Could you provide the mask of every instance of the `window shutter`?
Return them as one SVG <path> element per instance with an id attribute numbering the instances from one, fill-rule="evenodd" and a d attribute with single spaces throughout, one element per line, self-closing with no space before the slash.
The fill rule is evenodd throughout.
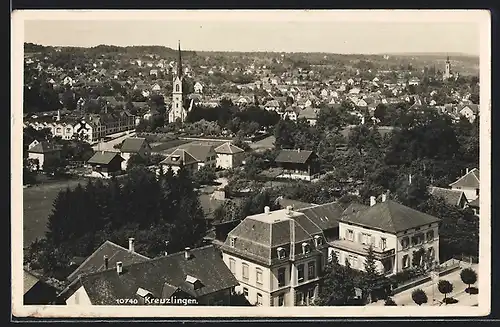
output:
<path id="1" fill-rule="evenodd" d="M 372 246 L 376 247 L 375 246 L 375 236 L 371 236 L 371 242 Z"/>
<path id="2" fill-rule="evenodd" d="M 346 228 L 345 233 L 345 239 L 348 239 L 348 231 Z"/>
<path id="3" fill-rule="evenodd" d="M 362 243 L 362 233 L 358 233 L 357 236 L 358 234 L 358 243 Z"/>

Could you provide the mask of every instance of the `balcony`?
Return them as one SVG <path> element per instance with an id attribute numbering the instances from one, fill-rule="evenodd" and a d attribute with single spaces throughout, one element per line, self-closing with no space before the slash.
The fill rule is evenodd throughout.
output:
<path id="1" fill-rule="evenodd" d="M 343 239 L 341 240 L 336 240 L 330 243 L 332 247 L 342 250 L 359 254 L 365 256 L 368 254 L 368 250 L 369 246 L 364 244 L 359 243 Z M 395 255 L 395 249 L 387 249 L 383 250 L 376 247 L 372 247 L 374 255 L 376 260 L 382 260 L 391 257 Z"/>

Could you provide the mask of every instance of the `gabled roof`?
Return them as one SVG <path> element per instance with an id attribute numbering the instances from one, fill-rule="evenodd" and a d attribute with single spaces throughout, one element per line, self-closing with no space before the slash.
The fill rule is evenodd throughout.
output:
<path id="1" fill-rule="evenodd" d="M 440 219 L 413 209 L 398 203 L 391 200 L 386 200 L 385 202 L 381 202 L 369 207 L 365 210 L 359 211 L 342 217 L 341 222 L 353 224 L 384 231 L 393 234 L 417 227 L 433 223 L 439 222 Z"/>
<path id="2" fill-rule="evenodd" d="M 284 209 L 289 206 L 291 206 L 293 210 L 298 210 L 304 208 L 308 208 L 313 206 L 315 205 L 311 203 L 307 203 L 300 201 L 286 198 L 281 196 L 282 197 L 278 197 L 275 201 L 276 204 L 279 204 L 282 209 Z"/>
<path id="3" fill-rule="evenodd" d="M 238 282 L 222 259 L 220 253 L 211 245 L 203 247 L 192 249 L 189 260 L 185 258 L 184 252 L 177 253 L 129 265 L 124 265 L 120 275 L 113 269 L 82 276 L 80 281 L 93 305 L 116 305 L 116 299 L 123 298 L 135 298 L 137 290 L 141 288 L 153 294 L 155 298 L 160 298 L 164 295 L 172 294 L 179 289 L 195 298 L 197 298 L 237 286 Z M 199 282 L 200 288 L 195 288 L 185 279 L 188 275 L 196 278 Z"/>
<path id="4" fill-rule="evenodd" d="M 35 153 L 47 153 L 60 151 L 60 149 L 57 145 L 53 144 L 50 143 L 46 141 L 42 141 L 28 150 L 28 152 Z"/>
<path id="5" fill-rule="evenodd" d="M 205 161 L 209 154 L 214 151 L 215 146 L 213 145 L 201 144 L 193 144 L 189 143 L 178 147 L 181 149 L 183 149 L 188 152 L 191 156 L 199 161 Z"/>
<path id="6" fill-rule="evenodd" d="M 172 166 L 188 165 L 193 164 L 198 162 L 200 162 L 185 150 L 183 149 L 176 149 L 176 150 L 167 156 L 160 164 Z"/>
<path id="7" fill-rule="evenodd" d="M 121 161 L 125 160 L 121 157 L 119 152 L 107 151 L 97 151 L 88 161 L 87 163 L 94 164 L 101 164 L 106 165 L 110 163 L 113 160 L 118 157 L 120 161 Z"/>
<path id="8" fill-rule="evenodd" d="M 308 207 L 296 210 L 303 213 L 316 225 L 324 231 L 330 229 L 338 227 L 338 223 L 340 219 L 342 212 L 342 208 L 339 204 L 335 202 L 328 203 L 319 205 L 315 205 Z"/>
<path id="9" fill-rule="evenodd" d="M 105 270 L 104 257 L 106 254 L 108 258 L 108 267 L 110 268 L 115 267 L 117 262 L 121 262 L 125 265 L 135 263 L 142 262 L 149 259 L 149 258 L 136 252 L 131 252 L 127 249 L 108 240 L 107 240 L 97 249 L 74 271 L 66 279 L 71 282 L 75 280 L 79 275 L 93 273 Z"/>
<path id="10" fill-rule="evenodd" d="M 461 202 L 462 197 L 465 197 L 465 193 L 463 191 L 459 190 L 455 190 L 437 187 L 429 187 L 429 192 L 432 196 L 439 197 L 443 198 L 445 201 L 451 205 L 460 205 L 460 200 Z"/>
<path id="11" fill-rule="evenodd" d="M 225 154 L 235 154 L 243 152 L 245 152 L 244 150 L 234 145 L 230 142 L 227 142 L 223 144 L 214 149 L 216 153 Z"/>
<path id="12" fill-rule="evenodd" d="M 475 188 L 479 188 L 479 170 L 476 168 L 472 169 L 468 173 L 461 177 L 456 181 L 449 185 L 453 188 L 460 187 Z"/>
<path id="13" fill-rule="evenodd" d="M 276 156 L 275 162 L 282 163 L 306 163 L 313 154 L 313 151 L 305 150 L 300 150 L 284 149 L 282 150 L 281 150 L 277 157 Z"/>
<path id="14" fill-rule="evenodd" d="M 142 147 L 144 146 L 148 147 L 149 145 L 145 138 L 132 137 L 130 138 L 125 139 L 120 149 L 121 152 L 131 153 L 135 153 L 139 152 Z"/>

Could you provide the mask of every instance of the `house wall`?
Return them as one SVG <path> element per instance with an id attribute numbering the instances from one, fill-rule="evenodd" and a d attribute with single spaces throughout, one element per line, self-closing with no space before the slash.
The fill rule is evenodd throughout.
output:
<path id="1" fill-rule="evenodd" d="M 421 248 L 428 252 L 431 247 L 434 251 L 434 261 L 439 262 L 439 232 L 437 223 L 429 225 L 422 226 L 417 229 L 411 229 L 400 233 L 396 235 L 355 225 L 350 225 L 340 222 L 339 225 L 339 239 L 347 239 L 347 230 L 352 230 L 354 234 L 354 238 L 353 242 L 361 243 L 362 239 L 361 235 L 364 233 L 375 237 L 373 247 L 376 250 L 381 250 L 380 245 L 380 240 L 382 237 L 386 238 L 386 250 L 395 249 L 395 254 L 393 268 L 394 273 L 398 273 L 405 269 L 403 266 L 403 258 L 408 255 L 409 268 L 412 265 L 413 253 Z M 333 250 L 340 254 L 339 261 L 340 264 L 345 264 L 345 260 L 350 255 L 358 259 L 357 264 L 352 267 L 363 271 L 365 257 L 359 254 L 345 250 L 335 249 L 329 249 L 329 256 Z M 418 234 L 423 234 L 423 241 L 419 244 L 412 244 L 412 237 Z M 402 241 L 408 236 L 409 243 L 408 247 L 403 248 Z M 427 239 L 427 232 L 431 230 L 435 233 L 433 239 Z M 383 269 L 382 261 L 377 261 L 378 269 Z"/>
<path id="2" fill-rule="evenodd" d="M 284 306 L 294 306 L 296 294 L 295 289 L 299 288 L 314 289 L 316 297 L 319 280 L 318 276 L 321 269 L 320 257 L 315 256 L 311 256 L 298 260 L 292 264 L 287 262 L 269 267 L 225 252 L 223 252 L 223 259 L 227 266 L 231 269 L 230 261 L 233 259 L 235 264 L 233 274 L 240 284 L 234 290 L 239 293 L 247 293 L 246 298 L 252 304 L 257 303 L 257 294 L 262 294 L 262 306 L 278 306 L 280 294 L 284 296 Z M 284 274 L 285 279 L 284 286 L 278 287 L 278 271 L 283 268 L 285 269 Z M 314 266 L 315 274 L 314 278 L 309 279 L 308 272 L 308 262 L 314 262 Z M 299 282 L 298 277 L 298 265 L 304 265 L 304 279 Z M 243 264 L 248 264 L 248 279 L 243 279 Z M 257 283 L 257 269 L 262 269 L 262 283 Z"/>
<path id="3" fill-rule="evenodd" d="M 92 305 L 92 304 L 83 286 L 82 286 L 72 295 L 66 300 L 66 305 Z"/>
<path id="4" fill-rule="evenodd" d="M 226 154 L 218 153 L 217 155 L 216 162 L 216 166 L 225 169 L 230 169 L 234 167 L 233 164 L 233 155 L 231 154 Z"/>
<path id="5" fill-rule="evenodd" d="M 43 153 L 33 153 L 29 152 L 28 154 L 28 158 L 38 160 L 38 168 L 41 170 L 43 170 L 44 157 L 45 157 Z"/>
<path id="6" fill-rule="evenodd" d="M 478 196 L 479 188 L 476 189 L 475 187 L 469 188 L 471 187 L 452 187 L 453 190 L 457 190 L 462 191 L 464 192 L 466 197 L 469 202 L 475 200 Z"/>

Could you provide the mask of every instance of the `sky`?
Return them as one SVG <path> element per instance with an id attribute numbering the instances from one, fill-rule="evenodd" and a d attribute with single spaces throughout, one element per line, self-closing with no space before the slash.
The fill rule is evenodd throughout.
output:
<path id="1" fill-rule="evenodd" d="M 374 13 L 336 13 L 331 15 L 302 11 L 297 12 L 293 15 L 285 12 L 234 12 L 216 13 L 205 10 L 201 11 L 180 13 L 176 12 L 130 14 L 123 11 L 112 16 L 108 13 L 79 13 L 71 16 L 53 13 L 40 16 L 30 16 L 25 18 L 24 29 L 25 42 L 56 46 L 78 46 L 89 47 L 103 44 L 123 46 L 134 45 L 161 45 L 176 48 L 179 39 L 183 49 L 199 51 L 263 51 L 286 52 L 320 52 L 361 54 L 438 52 L 443 53 L 459 53 L 480 55 L 480 29 L 477 18 L 471 19 L 472 15 L 434 15 L 417 12 L 403 14 L 395 14 L 386 11 L 382 14 Z"/>

